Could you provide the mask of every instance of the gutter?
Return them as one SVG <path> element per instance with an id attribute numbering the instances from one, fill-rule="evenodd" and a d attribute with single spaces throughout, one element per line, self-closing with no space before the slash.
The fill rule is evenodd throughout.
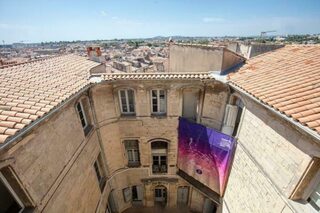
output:
<path id="1" fill-rule="evenodd" d="M 261 105 L 278 116 L 284 119 L 295 126 L 299 128 L 304 133 L 310 136 L 314 139 L 315 139 L 318 144 L 320 144 L 320 135 L 318 134 L 314 131 L 307 127 L 296 121 L 292 118 L 288 117 L 280 112 L 276 110 L 270 106 L 260 101 L 256 98 L 244 90 L 237 86 L 232 83 L 228 82 L 229 86 L 230 86 L 238 92 L 239 92 L 243 94 L 255 102 Z"/>
<path id="2" fill-rule="evenodd" d="M 7 149 L 8 149 L 23 138 L 25 135 L 29 133 L 37 126 L 42 122 L 47 119 L 62 108 L 70 103 L 75 99 L 81 96 L 83 92 L 84 92 L 89 89 L 92 85 L 93 84 L 89 84 L 83 88 L 79 91 L 77 92 L 69 98 L 64 102 L 59 105 L 52 110 L 50 111 L 42 117 L 34 121 L 30 124 L 21 130 L 15 135 L 9 138 L 9 140 L 5 142 L 1 147 L 0 145 L 0 154 Z"/>

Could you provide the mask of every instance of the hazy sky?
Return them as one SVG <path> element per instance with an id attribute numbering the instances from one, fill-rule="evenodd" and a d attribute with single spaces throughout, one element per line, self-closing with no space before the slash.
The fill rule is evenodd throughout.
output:
<path id="1" fill-rule="evenodd" d="M 24 41 L 29 42 L 72 40 L 83 40 L 125 38 L 138 38 L 151 37 L 160 35 L 165 36 L 175 35 L 192 36 L 222 36 L 226 35 L 233 36 L 259 35 L 261 31 L 276 30 L 278 34 L 293 34 L 320 33 L 320 0 L 221 0 L 217 1 L 213 0 L 117 0 L 76 0 L 0 0 L 0 44 L 3 40 L 7 43 Z"/>

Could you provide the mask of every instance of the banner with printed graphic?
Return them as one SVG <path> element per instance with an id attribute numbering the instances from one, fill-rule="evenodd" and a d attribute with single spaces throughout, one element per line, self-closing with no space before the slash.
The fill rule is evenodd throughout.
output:
<path id="1" fill-rule="evenodd" d="M 179 130 L 178 147 L 178 168 L 186 173 L 212 190 L 221 195 L 224 191 L 233 155 L 236 140 L 230 136 L 222 133 L 214 129 L 206 127 L 202 125 L 190 122 L 184 118 L 180 118 L 178 132 Z"/>

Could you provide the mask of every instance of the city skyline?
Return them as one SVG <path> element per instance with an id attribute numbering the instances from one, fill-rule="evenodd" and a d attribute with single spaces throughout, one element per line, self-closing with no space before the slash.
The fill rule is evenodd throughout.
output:
<path id="1" fill-rule="evenodd" d="M 0 5 L 0 41 L 7 44 L 22 41 L 27 43 L 38 42 L 107 39 L 147 38 L 158 36 L 206 36 L 210 37 L 219 36 L 250 36 L 259 35 L 261 31 L 275 30 L 274 35 L 299 34 L 315 34 L 320 32 L 320 2 L 315 0 L 304 2 L 296 0 L 292 1 L 247 1 L 240 4 L 236 1 L 202 1 L 200 5 L 198 1 L 191 0 L 185 1 L 144 1 L 140 0 L 128 1 L 71 1 L 65 2 L 60 0 L 56 1 L 44 1 L 34 0 L 25 2 L 16 0 L 11 1 L 1 0 Z"/>

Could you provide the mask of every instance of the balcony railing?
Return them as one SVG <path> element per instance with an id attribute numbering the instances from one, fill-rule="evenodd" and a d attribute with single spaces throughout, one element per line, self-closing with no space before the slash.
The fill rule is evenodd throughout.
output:
<path id="1" fill-rule="evenodd" d="M 153 165 L 152 168 L 152 172 L 155 173 L 167 173 L 167 165 Z"/>
<path id="2" fill-rule="evenodd" d="M 140 161 L 129 161 L 128 163 L 128 167 L 140 167 L 141 163 L 140 165 Z"/>

